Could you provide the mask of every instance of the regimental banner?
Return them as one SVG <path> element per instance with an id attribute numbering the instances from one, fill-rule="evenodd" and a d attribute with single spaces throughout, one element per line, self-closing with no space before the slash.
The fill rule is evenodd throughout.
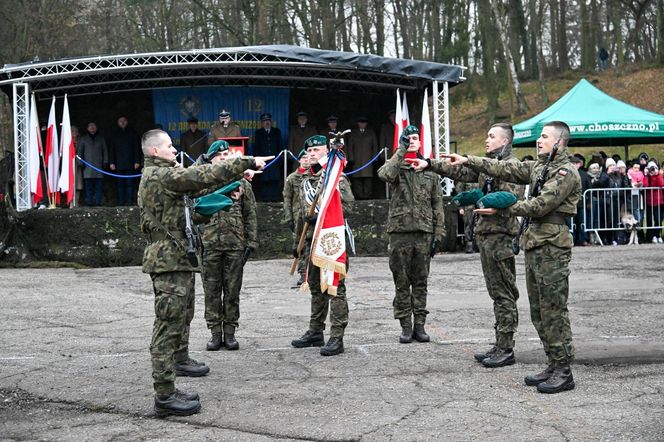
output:
<path id="1" fill-rule="evenodd" d="M 188 129 L 187 119 L 194 117 L 199 120 L 199 129 L 209 133 L 210 128 L 218 119 L 219 110 L 226 109 L 231 113 L 233 122 L 239 124 L 243 136 L 249 137 L 248 155 L 253 152 L 253 137 L 256 130 L 261 128 L 260 115 L 264 113 L 271 113 L 273 121 L 273 127 L 281 128 L 283 145 L 286 145 L 288 133 L 288 114 L 290 93 L 288 89 L 253 87 L 212 87 L 198 88 L 189 88 L 157 89 L 152 90 L 155 124 L 160 124 L 171 136 L 174 146 L 179 147 L 181 133 Z"/>

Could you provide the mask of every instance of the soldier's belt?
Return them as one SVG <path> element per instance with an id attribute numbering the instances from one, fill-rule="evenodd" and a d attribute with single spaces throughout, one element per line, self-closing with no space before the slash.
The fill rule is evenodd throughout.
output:
<path id="1" fill-rule="evenodd" d="M 550 214 L 540 218 L 532 218 L 531 221 L 532 224 L 549 224 L 566 225 L 566 216 L 557 213 L 555 214 Z"/>

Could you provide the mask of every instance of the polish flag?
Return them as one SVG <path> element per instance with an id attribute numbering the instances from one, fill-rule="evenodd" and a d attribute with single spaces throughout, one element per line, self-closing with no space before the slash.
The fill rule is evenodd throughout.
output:
<path id="1" fill-rule="evenodd" d="M 311 263 L 320 268 L 321 291 L 336 297 L 339 281 L 346 277 L 346 269 L 347 257 L 345 239 L 345 223 L 340 193 L 338 185 L 342 172 L 346 164 L 345 155 L 341 149 L 332 149 L 328 155 L 318 162 L 324 167 L 324 179 L 322 192 L 319 201 L 320 206 L 312 240 Z"/>
<path id="2" fill-rule="evenodd" d="M 407 96 L 405 92 L 402 104 L 401 121 L 401 130 L 405 129 L 410 123 L 409 116 L 408 106 L 407 101 Z"/>
<path id="3" fill-rule="evenodd" d="M 399 89 L 397 89 L 396 97 L 395 116 L 395 126 L 393 144 L 393 152 L 398 148 L 399 139 L 401 135 L 402 129 L 402 109 Z"/>
<path id="4" fill-rule="evenodd" d="M 33 93 L 31 103 L 28 142 L 28 159 L 30 183 L 30 190 L 33 196 L 33 201 L 35 205 L 42 199 L 43 195 L 41 173 L 40 162 L 40 158 L 42 154 L 42 145 L 40 127 L 37 112 L 36 100 Z"/>
<path id="5" fill-rule="evenodd" d="M 45 149 L 45 159 L 47 171 L 47 178 L 48 184 L 47 188 L 49 193 L 56 193 L 58 185 L 59 166 L 60 160 L 59 156 L 58 135 L 55 113 L 55 103 L 56 99 L 54 95 L 52 98 L 52 103 L 49 114 L 47 129 Z M 57 196 L 55 200 L 59 200 L 59 196 Z"/>
<path id="6" fill-rule="evenodd" d="M 75 191 L 75 148 L 71 131 L 71 126 L 67 95 L 65 95 L 64 101 L 62 123 L 62 135 L 61 142 L 62 152 L 61 156 L 62 160 L 61 174 L 59 179 L 58 186 L 59 190 L 66 194 L 66 203 L 71 205 Z"/>
<path id="7" fill-rule="evenodd" d="M 430 117 L 428 103 L 428 92 L 426 88 L 425 90 L 422 111 L 422 117 L 420 129 L 420 139 L 421 143 L 420 152 L 424 158 L 432 158 L 432 139 Z"/>

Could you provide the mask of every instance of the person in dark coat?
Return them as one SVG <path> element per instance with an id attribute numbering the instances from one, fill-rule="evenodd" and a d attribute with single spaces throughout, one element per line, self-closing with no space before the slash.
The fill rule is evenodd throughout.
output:
<path id="1" fill-rule="evenodd" d="M 107 167 L 109 159 L 108 149 L 104 137 L 98 134 L 97 130 L 97 126 L 95 122 L 90 122 L 87 127 L 87 134 L 81 138 L 77 147 L 79 156 L 88 164 L 84 164 L 83 175 L 86 198 L 86 203 L 88 206 L 101 205 L 103 189 L 103 173 L 99 171 Z"/>
<path id="2" fill-rule="evenodd" d="M 585 228 L 584 221 L 584 214 L 590 211 L 590 195 L 584 198 L 586 190 L 592 187 L 591 180 L 588 174 L 584 169 L 584 163 L 583 159 L 577 156 L 573 156 L 571 159 L 572 164 L 576 167 L 581 179 L 582 191 L 582 196 L 577 205 L 577 213 L 573 219 L 574 225 L 574 234 L 575 246 L 588 246 L 588 235 Z M 586 200 L 587 207 L 583 204 Z"/>
<path id="3" fill-rule="evenodd" d="M 356 170 L 366 165 L 371 161 L 378 151 L 378 143 L 376 135 L 374 131 L 367 128 L 368 122 L 367 117 L 360 117 L 357 121 L 357 128 L 351 131 L 347 148 L 347 156 L 349 163 L 348 170 Z M 353 188 L 353 192 L 357 199 L 372 199 L 374 170 L 373 165 L 369 166 L 352 174 L 351 180 Z"/>
<path id="4" fill-rule="evenodd" d="M 260 118 L 262 127 L 255 132 L 254 139 L 253 154 L 259 156 L 277 156 L 282 149 L 282 134 L 280 129 L 272 126 L 272 116 L 268 113 L 263 113 Z M 279 162 L 264 170 L 262 174 L 257 176 L 258 194 L 261 201 L 278 201 L 279 197 L 279 193 L 282 186 L 283 169 L 278 166 L 284 163 Z"/>
<path id="5" fill-rule="evenodd" d="M 110 161 L 109 168 L 114 173 L 120 175 L 129 175 L 136 174 L 141 166 L 142 156 L 138 141 L 138 137 L 135 131 L 130 127 L 128 127 L 128 119 L 124 116 L 120 116 L 117 121 L 117 126 L 113 132 L 111 138 L 109 151 Z M 116 178 L 117 190 L 117 206 L 131 205 L 135 199 L 135 180 L 132 178 Z"/>
<path id="6" fill-rule="evenodd" d="M 187 131 L 182 133 L 180 139 L 180 144 L 181 150 L 187 154 L 195 161 L 199 156 L 207 151 L 207 134 L 201 130 L 198 129 L 198 119 L 194 117 L 190 117 L 187 121 L 189 127 Z M 191 163 L 188 161 L 184 161 L 184 166 Z"/>

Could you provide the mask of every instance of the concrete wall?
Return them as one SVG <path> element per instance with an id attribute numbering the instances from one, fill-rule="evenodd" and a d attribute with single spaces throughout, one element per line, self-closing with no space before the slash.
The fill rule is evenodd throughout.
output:
<path id="1" fill-rule="evenodd" d="M 98 207 L 100 208 L 52 209 L 32 210 L 24 213 L 13 222 L 15 228 L 7 242 L 10 247 L 0 259 L 4 265 L 19 264 L 31 261 L 56 261 L 77 263 L 94 267 L 140 265 L 146 240 L 138 228 L 139 212 L 137 207 Z M 353 212 L 348 221 L 355 234 L 357 256 L 385 256 L 387 251 L 387 236 L 385 230 L 388 208 L 387 200 L 357 201 L 353 206 Z M 291 255 L 292 239 L 289 229 L 281 223 L 282 215 L 281 203 L 259 203 L 258 210 L 260 247 L 253 259 L 283 258 Z M 6 209 L 3 204 L 0 209 L 0 240 L 4 240 L 12 224 L 7 215 Z M 446 227 L 449 232 L 456 232 L 457 217 L 454 208 L 446 204 Z M 455 241 L 455 234 L 448 233 L 444 250 L 453 252 Z"/>

